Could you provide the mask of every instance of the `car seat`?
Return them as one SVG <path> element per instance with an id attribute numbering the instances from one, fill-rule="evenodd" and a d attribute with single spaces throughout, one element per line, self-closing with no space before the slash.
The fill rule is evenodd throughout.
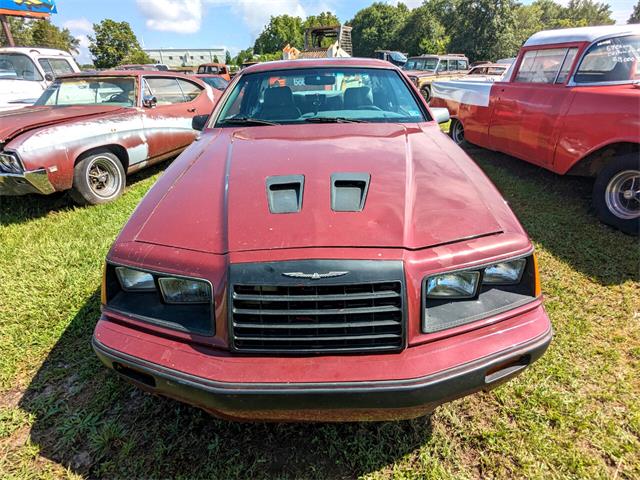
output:
<path id="1" fill-rule="evenodd" d="M 264 92 L 264 100 L 257 117 L 270 120 L 287 119 L 294 119 L 299 118 L 301 114 L 300 110 L 296 107 L 291 88 L 286 87 L 273 87 L 267 88 Z"/>
<path id="2" fill-rule="evenodd" d="M 350 110 L 365 109 L 373 107 L 373 98 L 371 88 L 366 86 L 362 86 L 360 87 L 351 87 L 346 89 L 344 93 L 344 110 Z"/>

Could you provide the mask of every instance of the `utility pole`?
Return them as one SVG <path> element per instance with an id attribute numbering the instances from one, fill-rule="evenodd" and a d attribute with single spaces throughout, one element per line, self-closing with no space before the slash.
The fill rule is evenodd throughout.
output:
<path id="1" fill-rule="evenodd" d="M 3 30 L 8 42 L 9 47 L 15 47 L 15 43 L 12 35 L 10 30 L 10 26 L 7 18 L 6 15 L 0 15 L 0 22 L 2 25 Z"/>

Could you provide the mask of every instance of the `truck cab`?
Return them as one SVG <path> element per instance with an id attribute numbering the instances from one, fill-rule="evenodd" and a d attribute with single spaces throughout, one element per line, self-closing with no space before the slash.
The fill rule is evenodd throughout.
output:
<path id="1" fill-rule="evenodd" d="M 526 41 L 513 65 L 501 81 L 481 83 L 452 81 L 433 83 L 434 107 L 448 107 L 452 118 L 450 133 L 456 143 L 465 141 L 510 155 L 558 173 L 595 177 L 593 196 L 594 208 L 602 221 L 627 232 L 637 234 L 640 215 L 640 25 L 625 25 L 581 28 L 545 31 L 535 34 Z"/>
<path id="2" fill-rule="evenodd" d="M 5 47 L 0 49 L 0 110 L 12 110 L 33 104 L 57 76 L 64 74 L 80 72 L 80 70 L 73 58 L 68 52 L 52 49 L 42 48 Z"/>

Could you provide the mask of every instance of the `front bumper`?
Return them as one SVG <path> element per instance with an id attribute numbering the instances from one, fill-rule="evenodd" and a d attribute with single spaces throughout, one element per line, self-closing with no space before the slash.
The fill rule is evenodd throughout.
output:
<path id="1" fill-rule="evenodd" d="M 0 172 L 0 195 L 14 196 L 34 193 L 41 194 L 50 194 L 56 191 L 49 180 L 47 172 L 44 168 L 30 171 L 26 171 L 22 173 L 8 173 Z"/>
<path id="2" fill-rule="evenodd" d="M 345 421 L 394 420 L 425 415 L 442 403 L 477 391 L 490 389 L 521 372 L 543 354 L 552 339 L 552 329 L 542 305 L 526 313 L 492 326 L 453 337 L 408 348 L 397 354 L 364 355 L 292 358 L 246 357 L 220 353 L 212 356 L 199 347 L 181 351 L 162 345 L 162 339 L 149 337 L 145 334 L 128 336 L 122 326 L 101 318 L 92 342 L 96 353 L 103 363 L 144 389 L 200 407 L 222 417 L 247 420 L 298 421 Z M 266 381 L 245 381 L 257 371 L 264 372 Z M 188 368 L 219 373 L 197 375 L 187 372 Z M 362 372 L 361 379 L 346 378 L 355 371 Z M 426 373 L 420 376 L 413 376 L 419 369 Z M 154 353 L 137 356 L 135 351 Z M 286 364 L 293 373 L 287 378 Z M 122 349 L 113 348 L 119 341 Z"/>

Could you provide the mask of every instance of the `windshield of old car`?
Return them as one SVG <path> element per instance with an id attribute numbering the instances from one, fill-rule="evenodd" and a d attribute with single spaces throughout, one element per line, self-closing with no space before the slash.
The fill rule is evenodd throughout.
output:
<path id="1" fill-rule="evenodd" d="M 293 124 L 309 122 L 350 121 L 383 122 L 400 122 L 404 123 L 425 121 L 424 114 L 410 89 L 397 71 L 377 68 L 313 68 L 260 72 L 243 75 L 233 88 L 222 109 L 217 121 L 217 126 L 236 125 L 241 121 L 256 123 L 256 121 Z"/>
<path id="2" fill-rule="evenodd" d="M 589 48 L 576 72 L 574 79 L 576 83 L 615 82 L 628 82 L 640 80 L 640 36 L 634 35 L 607 39 L 597 42 Z"/>
<path id="3" fill-rule="evenodd" d="M 136 105 L 135 82 L 133 78 L 88 77 L 90 78 L 76 78 L 58 79 L 49 86 L 34 105 L 47 105 L 60 106 L 104 104 L 122 106 L 132 106 Z"/>
<path id="4" fill-rule="evenodd" d="M 218 90 L 224 90 L 227 86 L 229 82 L 228 82 L 224 79 L 220 77 L 202 77 L 201 80 L 208 84 L 212 87 Z"/>
<path id="5" fill-rule="evenodd" d="M 402 68 L 405 70 L 424 70 L 435 71 L 437 67 L 438 63 L 438 58 L 410 58 L 405 64 Z"/>
<path id="6" fill-rule="evenodd" d="M 43 77 L 32 60 L 26 55 L 18 53 L 0 53 L 0 80 L 6 79 L 13 80 L 42 81 Z"/>

